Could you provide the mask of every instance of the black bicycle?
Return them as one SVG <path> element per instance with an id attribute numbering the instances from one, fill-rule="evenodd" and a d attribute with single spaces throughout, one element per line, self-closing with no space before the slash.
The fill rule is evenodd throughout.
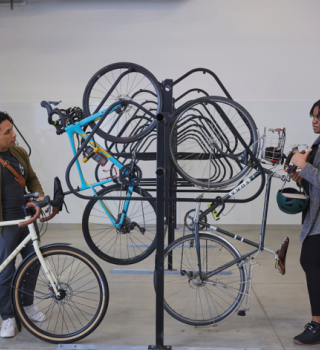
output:
<path id="1" fill-rule="evenodd" d="M 244 315 L 250 306 L 251 287 L 253 274 L 253 268 L 260 264 L 253 260 L 260 251 L 270 252 L 275 257 L 276 267 L 281 274 L 285 274 L 285 258 L 289 242 L 288 236 L 286 237 L 277 252 L 264 246 L 271 181 L 273 177 L 284 181 L 289 181 L 288 175 L 280 175 L 269 169 L 262 169 L 267 176 L 263 216 L 259 242 L 254 242 L 226 230 L 207 223 L 206 216 L 219 207 L 220 211 L 215 213 L 216 217 L 220 215 L 226 201 L 232 197 L 261 175 L 260 169 L 233 189 L 223 197 L 218 197 L 206 211 L 200 211 L 201 201 L 196 204 L 196 209 L 187 213 L 185 217 L 185 226 L 193 231 L 192 234 L 184 235 L 170 244 L 165 251 L 164 300 L 164 308 L 171 316 L 184 323 L 196 326 L 216 325 L 225 320 L 240 308 L 239 315 Z M 253 250 L 245 254 L 241 254 L 237 248 L 222 235 L 235 239 L 253 247 Z M 282 148 L 273 158 L 266 156 L 274 162 L 283 162 Z M 290 171 L 289 163 L 293 153 L 291 152 L 285 163 L 285 168 Z"/>

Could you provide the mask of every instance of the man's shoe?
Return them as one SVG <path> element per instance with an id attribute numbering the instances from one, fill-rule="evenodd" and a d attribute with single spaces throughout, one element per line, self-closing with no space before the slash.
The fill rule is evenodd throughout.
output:
<path id="1" fill-rule="evenodd" d="M 44 314 L 38 310 L 37 306 L 33 305 L 31 305 L 29 306 L 24 307 L 24 308 L 25 311 L 27 316 L 32 320 L 36 322 L 42 322 L 46 320 L 46 318 L 45 314 Z"/>
<path id="2" fill-rule="evenodd" d="M 305 328 L 304 332 L 294 338 L 294 342 L 297 344 L 304 345 L 311 345 L 320 343 L 320 324 L 316 322 L 312 321 L 305 326 Z"/>
<path id="3" fill-rule="evenodd" d="M 16 323 L 15 318 L 11 318 L 4 320 L 1 326 L 1 337 L 5 338 L 14 337 L 15 335 L 15 331 Z"/>

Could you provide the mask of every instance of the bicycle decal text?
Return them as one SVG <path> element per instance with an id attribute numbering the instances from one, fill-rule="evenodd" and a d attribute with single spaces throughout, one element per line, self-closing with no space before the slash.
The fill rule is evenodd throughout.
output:
<path id="1" fill-rule="evenodd" d="M 246 181 L 238 186 L 228 194 L 231 197 L 243 188 L 249 184 L 252 180 L 251 178 L 248 178 Z"/>

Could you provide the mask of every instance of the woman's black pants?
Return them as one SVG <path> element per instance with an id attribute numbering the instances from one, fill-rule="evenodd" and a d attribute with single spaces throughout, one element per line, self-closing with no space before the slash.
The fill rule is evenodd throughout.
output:
<path id="1" fill-rule="evenodd" d="M 309 236 L 304 240 L 302 246 L 300 261 L 301 265 L 304 271 L 305 271 L 309 296 L 311 306 L 312 316 L 320 316 L 320 234 Z"/>

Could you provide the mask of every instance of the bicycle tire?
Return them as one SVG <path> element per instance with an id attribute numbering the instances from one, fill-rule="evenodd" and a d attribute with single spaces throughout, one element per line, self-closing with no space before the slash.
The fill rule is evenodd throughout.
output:
<path id="1" fill-rule="evenodd" d="M 41 250 L 43 256 L 53 269 L 61 287 L 60 292 L 63 298 L 59 300 L 55 297 L 54 292 L 36 254 L 32 255 L 22 262 L 13 282 L 13 305 L 22 324 L 31 333 L 42 340 L 52 343 L 69 343 L 77 341 L 87 336 L 96 329 L 104 317 L 107 310 L 109 299 L 109 290 L 107 280 L 100 266 L 89 255 L 78 249 L 67 246 L 52 246 Z M 33 322 L 27 315 L 23 306 L 32 301 L 46 317 L 45 321 Z M 39 272 L 36 277 L 34 293 L 30 294 L 30 282 L 34 273 L 38 268 Z"/>
<path id="2" fill-rule="evenodd" d="M 179 321 L 194 326 L 205 326 L 222 322 L 232 315 L 240 306 L 245 294 L 246 286 L 246 268 L 237 264 L 227 269 L 203 282 L 197 281 L 198 273 L 198 266 L 194 235 L 191 234 L 180 238 L 171 243 L 165 250 L 165 266 L 169 269 L 164 272 L 164 308 L 169 314 Z M 200 234 L 200 243 L 202 266 L 202 271 L 211 271 L 240 256 L 239 252 L 228 242 L 216 236 L 202 232 Z M 170 265 L 168 257 L 172 255 L 172 262 Z"/>
<path id="3" fill-rule="evenodd" d="M 155 202 L 151 201 L 131 201 L 123 226 L 121 229 L 115 229 L 105 211 L 101 207 L 99 200 L 90 200 L 87 205 L 84 212 L 82 222 L 83 233 L 85 240 L 92 252 L 105 261 L 119 265 L 127 265 L 136 263 L 148 257 L 156 248 L 156 211 Z M 121 185 L 113 185 L 104 188 L 97 193 L 98 196 L 102 196 L 125 197 L 127 188 Z M 122 213 L 124 200 L 105 200 L 110 212 L 111 212 L 115 218 L 119 217 L 119 213 Z M 140 196 L 146 198 L 153 198 L 150 194 L 138 187 L 134 187 L 133 192 L 133 197 Z"/>
<path id="4" fill-rule="evenodd" d="M 155 117 L 162 109 L 163 100 L 161 88 L 157 80 L 152 73 L 143 67 L 132 63 L 121 62 L 106 66 L 99 70 L 89 81 L 85 89 L 83 97 L 83 108 L 85 116 L 87 117 L 106 108 L 116 101 L 134 101 L 152 113 Z M 147 114 L 139 107 L 130 104 L 122 110 L 116 111 L 109 114 L 97 130 L 97 134 L 101 137 L 109 141 L 119 143 L 124 143 L 136 141 L 147 135 L 156 126 L 156 119 Z M 112 88 L 119 77 L 121 77 L 120 81 L 113 89 L 114 94 L 107 97 L 101 106 L 100 105 Z M 92 128 L 97 124 L 93 122 L 89 124 Z"/>
<path id="5" fill-rule="evenodd" d="M 258 133 L 254 121 L 248 112 L 240 105 L 232 100 L 222 97 L 213 96 L 213 97 L 200 98 L 190 102 L 181 109 L 177 111 L 172 123 L 169 146 L 170 156 L 173 166 L 180 176 L 193 185 L 198 187 L 210 189 L 228 187 L 234 183 L 240 181 L 243 177 L 249 173 L 252 167 L 238 161 L 237 157 L 242 156 L 246 150 L 240 139 L 231 131 L 225 121 L 225 115 L 233 123 L 244 142 L 250 148 L 255 158 L 259 152 L 258 141 Z M 248 155 L 248 162 L 252 161 L 252 157 Z M 219 149 L 224 153 L 235 158 L 229 157 L 221 153 Z"/>

